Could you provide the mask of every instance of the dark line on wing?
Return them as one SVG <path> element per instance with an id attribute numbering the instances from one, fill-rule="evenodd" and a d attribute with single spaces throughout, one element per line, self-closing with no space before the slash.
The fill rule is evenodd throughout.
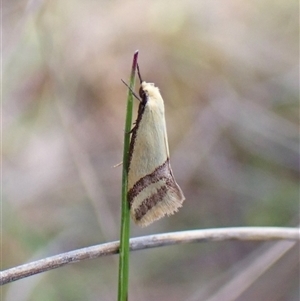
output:
<path id="1" fill-rule="evenodd" d="M 137 135 L 138 130 L 140 122 L 141 122 L 146 105 L 148 101 L 148 96 L 145 94 L 143 94 L 142 100 L 139 105 L 138 110 L 138 115 L 136 120 L 134 124 L 135 124 L 131 131 L 132 134 L 131 137 L 129 149 L 129 155 L 128 166 L 127 170 L 129 171 L 130 166 L 134 150 L 135 142 Z"/>
<path id="2" fill-rule="evenodd" d="M 159 188 L 155 194 L 153 194 L 149 197 L 144 200 L 139 207 L 135 209 L 135 217 L 137 221 L 141 220 L 147 213 L 150 209 L 157 205 L 158 202 L 162 201 L 167 193 L 168 189 L 167 183 L 160 188 Z"/>
<path id="3" fill-rule="evenodd" d="M 134 199 L 142 190 L 146 188 L 151 184 L 155 183 L 161 180 L 165 180 L 165 182 L 170 182 L 169 186 L 174 186 L 170 180 L 168 179 L 173 179 L 173 177 L 169 164 L 169 157 L 163 164 L 158 167 L 151 173 L 145 176 L 136 182 L 132 188 L 128 191 L 128 199 L 130 208 Z"/>

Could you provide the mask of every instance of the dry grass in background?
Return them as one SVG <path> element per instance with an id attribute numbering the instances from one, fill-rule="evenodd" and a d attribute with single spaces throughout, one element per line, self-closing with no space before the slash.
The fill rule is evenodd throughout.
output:
<path id="1" fill-rule="evenodd" d="M 132 236 L 200 228 L 239 226 L 294 226 L 298 224 L 299 206 L 299 109 L 299 57 L 298 1 L 250 1 L 226 0 L 198 1 L 33 1 L 3 2 L 2 96 L 3 138 L 2 158 L 3 184 L 2 227 L 2 269 L 8 268 L 31 260 L 90 245 L 118 239 L 120 218 L 121 169 L 112 167 L 121 161 L 123 132 L 127 90 L 120 79 L 128 80 L 133 52 L 139 48 L 139 62 L 143 78 L 158 85 L 164 98 L 173 172 L 187 199 L 178 214 L 155 223 L 145 230 L 132 226 Z M 215 300 L 252 300 L 293 301 L 299 299 L 299 246 L 290 249 L 276 243 L 222 242 L 169 247 L 133 253 L 131 257 L 130 278 L 130 300 Z M 116 256 L 77 264 L 25 279 L 4 287 L 2 300 L 73 300 L 116 300 L 118 260 Z M 227 287 L 233 290 L 243 288 L 238 298 L 230 299 Z M 251 273 L 252 266 L 267 267 L 263 272 Z M 239 278 L 242 282 L 230 287 Z"/>

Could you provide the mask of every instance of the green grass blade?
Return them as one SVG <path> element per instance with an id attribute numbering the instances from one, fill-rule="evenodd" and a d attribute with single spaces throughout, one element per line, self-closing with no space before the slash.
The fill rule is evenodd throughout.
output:
<path id="1" fill-rule="evenodd" d="M 122 179 L 122 201 L 121 224 L 119 262 L 118 296 L 118 301 L 127 301 L 128 299 L 129 268 L 129 249 L 130 227 L 130 216 L 129 207 L 127 199 L 128 175 L 129 146 L 130 142 L 130 134 L 132 122 L 132 117 L 133 97 L 132 92 L 128 89 L 126 116 L 124 138 L 123 164 Z M 138 50 L 134 53 L 130 80 L 129 85 L 132 90 L 134 88 L 135 74 L 137 64 L 138 56 Z"/>

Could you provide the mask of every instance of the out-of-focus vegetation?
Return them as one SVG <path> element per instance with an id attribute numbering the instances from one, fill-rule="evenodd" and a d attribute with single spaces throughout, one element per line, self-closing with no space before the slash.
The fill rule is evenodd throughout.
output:
<path id="1" fill-rule="evenodd" d="M 168 132 L 173 171 L 186 197 L 184 207 L 175 215 L 157 222 L 143 230 L 132 225 L 132 236 L 186 229 L 237 226 L 296 226 L 299 221 L 299 54 L 298 1 L 263 0 L 245 1 L 236 0 L 140 1 L 20 1 L 3 2 L 2 47 L 2 144 L 2 268 L 6 269 L 26 262 L 82 247 L 118 239 L 120 223 L 121 168 L 113 168 L 121 159 L 127 89 L 119 79 L 128 80 L 133 52 L 140 49 L 139 62 L 143 78 L 159 86 L 165 101 Z M 281 254 L 278 244 L 228 242 L 178 246 L 136 252 L 131 255 L 130 272 L 130 300 L 237 300 L 290 301 L 299 300 L 299 246 L 289 248 Z M 118 258 L 114 256 L 72 265 L 13 283 L 3 287 L 3 301 L 99 300 L 116 300 L 117 288 Z M 221 291 L 235 281 L 231 292 L 240 292 L 233 298 Z M 255 264 L 262 268 L 250 273 Z"/>

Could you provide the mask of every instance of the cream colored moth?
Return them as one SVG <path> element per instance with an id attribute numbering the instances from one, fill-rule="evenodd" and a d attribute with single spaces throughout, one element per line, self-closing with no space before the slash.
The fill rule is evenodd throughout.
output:
<path id="1" fill-rule="evenodd" d="M 140 101 L 137 118 L 134 126 L 131 132 L 131 136 L 129 152 L 128 179 L 128 199 L 132 218 L 136 224 L 144 227 L 161 218 L 166 215 L 171 215 L 175 213 L 182 204 L 185 198 L 173 175 L 169 159 L 169 152 L 164 110 L 164 102 L 158 88 L 152 83 L 148 83 L 142 80 L 138 66 L 137 65 L 138 74 L 140 81 L 139 97 L 132 91 L 133 95 Z"/>

